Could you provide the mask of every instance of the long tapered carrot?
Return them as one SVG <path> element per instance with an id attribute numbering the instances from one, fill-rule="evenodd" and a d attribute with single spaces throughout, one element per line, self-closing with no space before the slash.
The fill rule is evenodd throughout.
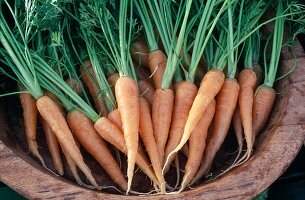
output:
<path id="1" fill-rule="evenodd" d="M 216 105 L 216 101 L 214 100 L 213 99 L 208 108 L 194 130 L 190 137 L 189 142 L 189 154 L 187 162 L 185 168 L 185 174 L 182 181 L 180 191 L 184 190 L 184 189 L 192 180 L 196 174 L 200 166 L 201 160 L 202 157 L 206 146 L 206 140 L 208 132 L 209 127 L 213 119 L 215 112 Z"/>
<path id="2" fill-rule="evenodd" d="M 54 166 L 59 175 L 62 176 L 64 175 L 64 170 L 62 160 L 61 158 L 59 144 L 57 139 L 50 127 L 48 125 L 46 121 L 41 117 L 39 119 L 42 126 L 43 130 L 44 131 L 48 147 L 50 153 L 54 164 Z"/>
<path id="3" fill-rule="evenodd" d="M 255 94 L 253 106 L 253 113 L 252 111 L 253 117 L 253 123 L 252 128 L 254 136 L 254 137 L 258 135 L 263 128 L 268 119 L 275 101 L 276 95 L 274 89 L 268 86 L 262 85 L 257 90 Z"/>
<path id="4" fill-rule="evenodd" d="M 102 138 L 117 148 L 122 152 L 127 155 L 127 148 L 126 143 L 124 139 L 124 135 L 120 128 L 109 120 L 109 119 L 105 117 L 101 117 L 95 122 L 94 127 Z M 138 155 L 136 158 L 136 163 L 145 174 L 155 183 L 159 185 L 159 183 L 154 173 L 150 167 L 149 168 L 149 163 L 143 154 L 138 151 Z"/>
<path id="5" fill-rule="evenodd" d="M 125 191 L 127 190 L 127 182 L 124 176 L 112 155 L 107 146 L 103 140 L 94 128 L 93 122 L 82 113 L 77 110 L 72 110 L 68 112 L 67 119 L 68 124 L 72 132 L 77 138 L 81 144 L 99 163 L 112 179 L 119 187 Z"/>
<path id="6" fill-rule="evenodd" d="M 119 78 L 119 74 L 117 73 L 112 73 L 109 77 L 108 75 L 107 81 L 108 79 L 109 86 L 110 86 L 113 93 L 114 95 L 115 93 L 115 84 L 116 82 Z"/>
<path id="7" fill-rule="evenodd" d="M 155 173 L 158 180 L 162 187 L 159 189 L 161 189 L 161 193 L 165 193 L 165 180 L 163 175 L 162 174 L 162 167 L 159 156 L 156 142 L 153 133 L 153 126 L 151 116 L 150 107 L 148 102 L 144 97 L 140 97 L 139 101 L 140 103 L 140 120 L 139 129 L 141 138 L 145 146 L 149 156 Z"/>
<path id="8" fill-rule="evenodd" d="M 145 80 L 139 80 L 138 82 L 138 86 L 140 94 L 140 95 L 144 96 L 147 101 L 148 101 L 151 106 L 153 102 L 154 91 L 155 93 L 155 87 L 149 82 Z"/>
<path id="9" fill-rule="evenodd" d="M 157 89 L 161 88 L 161 84 L 166 65 L 167 59 L 164 53 L 160 50 L 156 50 L 156 51 L 149 53 L 148 57 L 149 67 L 153 77 L 155 85 L 156 90 Z"/>
<path id="10" fill-rule="evenodd" d="M 239 96 L 238 101 L 239 101 L 239 105 L 240 115 L 243 127 L 245 137 L 247 144 L 247 150 L 246 155 L 247 153 L 247 160 L 250 156 L 252 151 L 253 146 L 253 142 L 252 123 L 252 111 L 254 95 L 254 89 L 256 85 L 257 80 L 256 75 L 254 71 L 250 69 L 243 69 L 240 73 L 238 77 L 238 81 L 240 86 Z"/>
<path id="11" fill-rule="evenodd" d="M 236 106 L 236 108 L 233 115 L 232 120 L 232 122 L 233 126 L 237 141 L 238 145 L 238 152 L 236 158 L 233 163 L 234 165 L 236 161 L 237 161 L 241 154 L 243 149 L 243 130 L 242 123 L 240 115 L 239 106 Z"/>
<path id="12" fill-rule="evenodd" d="M 149 64 L 148 59 L 148 54 L 149 50 L 144 37 L 139 37 L 131 46 L 130 50 L 132 58 L 137 64 L 146 67 L 148 67 Z"/>
<path id="13" fill-rule="evenodd" d="M 174 105 L 169 136 L 169 137 L 165 150 L 164 158 L 167 158 L 170 153 L 177 147 L 182 137 L 184 129 L 185 124 L 187 120 L 189 112 L 198 90 L 197 86 L 193 83 L 185 81 L 181 82 L 180 81 L 176 87 L 174 83 L 175 92 Z M 173 155 L 168 161 L 166 166 L 164 166 L 165 171 L 164 169 L 163 173 L 166 174 L 166 173 L 169 169 L 171 164 L 175 157 Z"/>
<path id="14" fill-rule="evenodd" d="M 160 161 L 163 166 L 164 155 L 164 152 L 166 144 L 168 137 L 171 121 L 173 109 L 174 95 L 172 90 L 170 89 L 157 89 L 155 92 L 153 100 L 152 111 L 153 129 L 154 133 L 154 137 L 156 141 L 158 149 Z"/>
<path id="15" fill-rule="evenodd" d="M 217 102 L 214 120 L 212 135 L 207 144 L 201 164 L 200 168 L 192 182 L 199 180 L 202 176 L 208 173 L 213 163 L 214 159 L 226 136 L 230 126 L 232 117 L 237 104 L 239 91 L 239 85 L 236 79 L 227 78 L 224 83 L 217 97 L 216 102 Z"/>
<path id="16" fill-rule="evenodd" d="M 184 128 L 184 132 L 180 142 L 178 146 L 171 152 L 167 158 L 169 160 L 172 154 L 174 154 L 179 151 L 188 140 L 192 132 L 203 115 L 208 107 L 208 106 L 218 93 L 222 87 L 225 77 L 224 73 L 221 70 L 215 69 L 208 71 L 207 73 L 204 77 L 202 81 L 197 94 L 194 101 L 188 116 L 188 118 Z"/>
<path id="17" fill-rule="evenodd" d="M 89 167 L 85 164 L 81 153 L 74 140 L 71 132 L 63 115 L 57 105 L 52 99 L 47 96 L 43 96 L 36 101 L 36 105 L 38 110 L 40 114 L 46 121 L 51 128 L 53 132 L 56 136 L 60 144 L 71 157 L 76 164 L 83 172 L 95 188 L 100 189 L 93 176 Z"/>
<path id="18" fill-rule="evenodd" d="M 128 187 L 127 194 L 130 188 L 133 176 L 134 168 L 136 160 L 138 147 L 139 135 L 138 131 L 139 125 L 139 103 L 138 92 L 137 87 L 135 82 L 132 78 L 128 77 L 120 77 L 117 81 L 115 87 L 115 94 L 122 121 L 123 127 L 124 136 L 128 152 L 127 154 L 128 160 L 127 174 L 128 180 Z"/>
<path id="19" fill-rule="evenodd" d="M 90 61 L 88 60 L 84 61 L 84 63 L 85 66 L 81 66 L 80 69 L 81 77 L 83 81 L 87 87 L 91 96 L 92 96 L 94 103 L 98 112 L 102 114 L 103 116 L 107 116 L 108 112 L 108 110 L 105 102 L 102 96 L 100 95 L 98 87 L 95 83 L 96 81 L 96 79 L 94 71 Z"/>
<path id="20" fill-rule="evenodd" d="M 29 149 L 32 154 L 36 157 L 37 157 L 44 167 L 46 167 L 45 163 L 43 159 L 38 150 L 38 145 L 36 139 L 37 131 L 36 133 L 37 125 L 37 115 L 38 113 L 36 105 L 36 101 L 30 94 L 26 93 L 21 93 L 19 96 L 21 104 L 23 111 L 23 115 L 25 132 Z"/>

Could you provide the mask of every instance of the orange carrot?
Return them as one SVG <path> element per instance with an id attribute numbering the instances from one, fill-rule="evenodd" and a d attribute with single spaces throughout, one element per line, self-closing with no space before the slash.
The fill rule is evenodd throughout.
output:
<path id="1" fill-rule="evenodd" d="M 233 163 L 234 164 L 240 156 L 242 152 L 243 148 L 243 130 L 242 123 L 240 115 L 239 106 L 236 106 L 236 108 L 234 112 L 232 120 L 235 134 L 236 136 L 237 142 L 239 147 L 238 148 L 238 152 L 236 158 Z"/>
<path id="2" fill-rule="evenodd" d="M 204 175 L 208 173 L 213 163 L 213 161 L 226 136 L 230 126 L 232 117 L 237 104 L 239 91 L 239 85 L 236 79 L 227 78 L 224 83 L 217 97 L 216 102 L 217 102 L 215 115 L 213 127 L 212 135 L 207 144 L 200 168 L 198 172 L 193 181 L 194 182 L 200 179 Z"/>
<path id="3" fill-rule="evenodd" d="M 146 67 L 148 67 L 148 54 L 149 50 L 148 48 L 144 37 L 140 37 L 132 44 L 130 49 L 132 58 L 137 64 Z"/>
<path id="4" fill-rule="evenodd" d="M 164 158 L 167 158 L 170 153 L 177 147 L 182 137 L 185 124 L 187 120 L 188 115 L 198 90 L 197 86 L 194 83 L 190 82 L 185 81 L 174 84 L 175 92 L 174 105 L 172 117 L 170 130 L 169 134 L 169 138 L 165 149 L 165 154 Z M 171 156 L 167 163 L 167 166 L 164 166 L 165 171 L 164 169 L 163 173 L 166 174 L 166 173 L 169 169 L 171 164 L 175 157 L 176 156 Z"/>
<path id="5" fill-rule="evenodd" d="M 253 113 L 252 111 L 253 117 L 253 123 L 252 128 L 254 136 L 254 137 L 258 135 L 263 128 L 268 119 L 272 109 L 274 102 L 275 102 L 276 94 L 273 88 L 270 87 L 265 85 L 261 85 L 257 90 L 255 94 L 253 106 Z"/>
<path id="6" fill-rule="evenodd" d="M 164 155 L 164 151 L 165 147 L 168 137 L 170 126 L 172 116 L 173 108 L 174 95 L 172 90 L 170 89 L 157 89 L 155 92 L 153 100 L 152 111 L 153 128 L 154 132 L 154 136 L 157 144 L 160 161 L 163 166 Z"/>
<path id="7" fill-rule="evenodd" d="M 116 109 L 112 111 L 108 114 L 108 119 L 122 130 L 123 126 L 122 124 L 121 117 L 120 113 L 118 109 Z"/>
<path id="8" fill-rule="evenodd" d="M 47 142 L 48 148 L 50 153 L 56 170 L 59 174 L 61 176 L 65 175 L 64 174 L 64 170 L 62 160 L 61 158 L 59 144 L 57 139 L 51 129 L 46 122 L 41 116 L 39 119 L 41 124 L 44 131 Z"/>
<path id="9" fill-rule="evenodd" d="M 160 50 L 156 50 L 156 51 L 149 53 L 148 57 L 149 67 L 153 77 L 156 89 L 160 89 L 161 87 L 162 80 L 166 65 L 167 59 L 164 53 Z"/>
<path id="10" fill-rule="evenodd" d="M 254 93 L 253 91 L 256 85 L 257 80 L 256 75 L 254 71 L 250 69 L 243 69 L 240 73 L 238 79 L 239 84 L 240 86 L 239 99 L 238 97 L 239 103 L 239 105 L 240 115 L 244 131 L 245 138 L 247 143 L 247 160 L 250 156 L 253 148 L 253 143 L 252 122 L 252 112 Z"/>
<path id="11" fill-rule="evenodd" d="M 119 74 L 118 73 L 114 73 L 110 75 L 110 77 L 109 75 L 107 79 L 110 87 L 111 87 L 112 93 L 115 94 L 115 84 L 116 82 L 119 78 Z"/>
<path id="12" fill-rule="evenodd" d="M 83 147 L 94 157 L 110 176 L 115 183 L 121 188 L 125 191 L 127 190 L 127 182 L 124 176 L 112 155 L 107 146 L 103 140 L 99 135 L 94 128 L 93 122 L 82 113 L 77 110 L 72 110 L 68 112 L 67 121 L 72 132 L 77 138 Z"/>
<path id="13" fill-rule="evenodd" d="M 207 109 L 210 103 L 218 93 L 220 89 L 221 89 L 224 82 L 225 76 L 224 74 L 221 70 L 215 69 L 208 71 L 207 73 L 204 77 L 202 81 L 197 94 L 194 101 L 188 116 L 188 118 L 184 128 L 184 132 L 180 142 L 178 146 L 171 152 L 167 158 L 169 160 L 171 156 L 171 154 L 174 154 L 179 151 L 188 140 L 192 132 L 197 125 L 203 115 Z M 165 166 L 167 165 L 166 163 Z"/>
<path id="14" fill-rule="evenodd" d="M 36 105 L 38 110 L 40 114 L 46 121 L 51 128 L 53 132 L 56 136 L 60 144 L 66 151 L 70 155 L 72 159 L 75 163 L 83 172 L 95 188 L 100 189 L 93 176 L 92 175 L 91 171 L 88 166 L 84 163 L 82 155 L 74 140 L 73 136 L 71 132 L 63 115 L 57 105 L 52 99 L 47 96 L 43 96 L 36 101 Z"/>
<path id="15" fill-rule="evenodd" d="M 120 112 L 123 128 L 124 136 L 128 152 L 127 154 L 128 160 L 127 176 L 128 178 L 128 187 L 127 194 L 129 191 L 131 186 L 136 159 L 138 147 L 139 135 L 138 131 L 139 125 L 139 103 L 138 92 L 137 87 L 135 82 L 132 78 L 128 77 L 120 77 L 117 81 L 115 87 L 115 95 L 117 100 L 118 108 Z"/>
<path id="16" fill-rule="evenodd" d="M 124 135 L 120 128 L 105 117 L 101 117 L 95 122 L 94 127 L 101 137 L 111 144 L 115 146 L 117 148 L 122 152 L 127 155 L 127 148 L 126 143 L 124 139 Z M 160 185 L 156 178 L 154 173 L 149 166 L 150 165 L 145 156 L 142 152 L 138 150 L 138 155 L 136 158 L 136 162 L 137 164 L 144 173 L 155 183 L 159 185 Z"/>
<path id="17" fill-rule="evenodd" d="M 43 166 L 46 168 L 45 162 L 44 161 L 38 150 L 38 145 L 36 140 L 36 136 L 37 132 L 36 133 L 37 125 L 37 116 L 38 112 L 36 106 L 36 100 L 28 93 L 21 93 L 19 96 L 21 104 L 23 111 L 24 124 L 25 132 L 29 149 L 32 154 L 39 159 Z"/>
<path id="18" fill-rule="evenodd" d="M 83 81 L 87 87 L 91 96 L 92 96 L 94 103 L 98 112 L 102 114 L 103 116 L 107 116 L 108 112 L 105 101 L 104 100 L 99 94 L 99 90 L 97 85 L 96 84 L 96 78 L 90 61 L 89 60 L 85 60 L 87 61 L 84 61 L 85 66 L 81 66 L 80 69 L 81 77 Z"/>
<path id="19" fill-rule="evenodd" d="M 196 174 L 199 168 L 206 144 L 206 140 L 208 132 L 209 127 L 213 119 L 215 111 L 216 104 L 216 100 L 212 100 L 208 108 L 194 130 L 189 140 L 189 155 L 185 168 L 185 174 L 182 181 L 180 191 L 184 190 L 185 187 L 189 184 Z"/>
<path id="20" fill-rule="evenodd" d="M 154 86 L 149 82 L 144 80 L 139 80 L 138 82 L 138 86 L 140 94 L 140 95 L 144 96 L 147 101 L 149 102 L 150 106 L 151 106 L 153 102 L 153 98 L 155 90 Z"/>
<path id="21" fill-rule="evenodd" d="M 147 150 L 149 156 L 152 163 L 153 168 L 155 172 L 156 176 L 158 180 L 161 185 L 161 193 L 165 193 L 165 180 L 163 175 L 162 174 L 162 167 L 159 156 L 156 142 L 153 133 L 153 126 L 152 122 L 150 109 L 149 104 L 145 98 L 141 96 L 139 100 L 140 104 L 140 122 L 139 127 L 140 135 L 145 146 Z"/>

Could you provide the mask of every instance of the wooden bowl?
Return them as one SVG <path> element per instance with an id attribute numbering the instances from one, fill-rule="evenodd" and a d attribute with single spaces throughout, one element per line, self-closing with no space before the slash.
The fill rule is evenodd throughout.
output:
<path id="1" fill-rule="evenodd" d="M 66 179 L 56 176 L 40 166 L 26 151 L 25 145 L 20 144 L 16 138 L 8 121 L 8 114 L 4 108 L 7 103 L 2 101 L 0 112 L 0 180 L 11 187 L 25 197 L 32 199 L 40 199 L 52 198 L 59 199 L 63 198 L 92 199 L 156 199 L 235 199 L 249 199 L 258 194 L 272 184 L 287 168 L 296 156 L 304 142 L 305 136 L 305 54 L 299 42 L 295 48 L 297 60 L 297 65 L 294 71 L 288 76 L 277 83 L 275 89 L 279 92 L 271 117 L 264 130 L 259 137 L 256 143 L 257 148 L 250 160 L 216 180 L 208 183 L 201 183 L 196 185 L 194 189 L 188 190 L 176 195 L 148 196 L 126 196 L 90 190 L 81 187 Z M 287 48 L 282 50 L 282 69 L 283 73 L 288 71 L 294 63 L 292 52 Z M 109 181 L 104 174 L 102 170 L 102 177 L 104 182 Z M 142 184 L 135 179 L 136 184 L 140 185 Z"/>

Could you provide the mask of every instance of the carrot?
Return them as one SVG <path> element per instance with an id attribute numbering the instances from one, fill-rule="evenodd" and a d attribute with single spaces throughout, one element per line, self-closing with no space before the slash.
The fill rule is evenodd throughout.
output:
<path id="1" fill-rule="evenodd" d="M 184 127 L 187 120 L 188 115 L 198 90 L 197 86 L 193 83 L 185 81 L 177 83 L 179 84 L 174 84 L 175 92 L 174 105 L 171 124 L 169 135 L 169 137 L 165 150 L 165 156 L 163 157 L 167 158 L 170 153 L 177 147 L 180 141 L 183 134 Z M 173 155 L 168 161 L 166 166 L 164 166 L 164 169 L 166 169 L 162 172 L 165 174 L 169 169 L 171 164 L 175 157 Z"/>
<path id="2" fill-rule="evenodd" d="M 130 50 L 132 58 L 137 64 L 142 66 L 147 67 L 149 66 L 148 55 L 149 50 L 145 41 L 145 38 L 143 37 L 139 37 L 131 46 Z"/>
<path id="3" fill-rule="evenodd" d="M 130 188 L 133 176 L 134 168 L 136 160 L 138 146 L 139 136 L 138 130 L 139 126 L 139 104 L 138 91 L 135 82 L 132 78 L 125 76 L 127 77 L 120 77 L 117 81 L 115 87 L 115 94 L 117 101 L 119 111 L 120 111 L 123 128 L 124 136 L 128 152 L 127 154 L 128 160 L 128 167 L 127 171 L 128 183 L 128 187 L 127 194 Z"/>
<path id="4" fill-rule="evenodd" d="M 197 174 L 192 182 L 199 180 L 202 176 L 208 173 L 213 163 L 215 157 L 226 136 L 230 126 L 232 117 L 237 104 L 238 97 L 239 91 L 239 85 L 236 79 L 227 78 L 224 83 L 217 97 L 216 102 L 217 102 L 215 115 L 213 127 L 212 135 L 207 144 L 200 168 Z"/>
<path id="5" fill-rule="evenodd" d="M 85 149 L 94 157 L 110 176 L 115 183 L 121 188 L 125 191 L 127 190 L 127 182 L 124 176 L 112 155 L 107 146 L 103 140 L 96 131 L 93 126 L 93 122 L 88 119 L 84 114 L 79 111 L 74 109 L 68 112 L 67 119 L 68 124 L 71 129 L 72 133 L 76 136 L 78 140 Z"/>
<path id="6" fill-rule="evenodd" d="M 123 126 L 122 124 L 121 117 L 120 113 L 118 109 L 116 109 L 112 111 L 108 114 L 108 119 L 122 130 Z"/>
<path id="7" fill-rule="evenodd" d="M 258 135 L 263 128 L 268 119 L 272 109 L 274 102 L 275 102 L 276 94 L 273 88 L 270 87 L 265 85 L 261 85 L 257 90 L 255 94 L 253 106 L 253 113 L 252 111 L 253 117 L 253 121 L 252 128 L 254 137 Z"/>
<path id="8" fill-rule="evenodd" d="M 153 168 L 155 172 L 156 176 L 158 180 L 161 185 L 161 193 L 165 193 L 165 180 L 163 175 L 162 174 L 162 167 L 159 156 L 156 142 L 153 133 L 153 127 L 150 110 L 149 104 L 145 98 L 141 96 L 139 100 L 140 104 L 140 122 L 139 127 L 140 135 L 145 146 L 147 150 L 149 156 L 152 163 Z"/>
<path id="9" fill-rule="evenodd" d="M 85 60 L 87 61 L 84 61 L 85 66 L 80 67 L 81 78 L 87 87 L 91 96 L 92 96 L 94 103 L 98 112 L 102 114 L 103 116 L 107 116 L 108 112 L 104 99 L 99 95 L 99 91 L 98 87 L 95 82 L 96 82 L 96 79 L 93 68 L 90 61 L 89 60 Z"/>
<path id="10" fill-rule="evenodd" d="M 256 75 L 254 71 L 250 69 L 243 69 L 240 73 L 238 79 L 238 81 L 240 86 L 239 97 L 239 105 L 240 115 L 244 131 L 245 137 L 247 144 L 247 160 L 250 156 L 253 148 L 253 144 L 252 123 L 252 112 L 254 93 L 253 91 L 256 85 L 257 80 Z"/>
<path id="11" fill-rule="evenodd" d="M 149 82 L 153 85 L 154 85 L 154 81 L 151 74 L 150 70 L 148 68 L 138 67 L 134 67 L 135 72 L 138 80 L 144 80 Z"/>
<path id="12" fill-rule="evenodd" d="M 212 100 L 208 108 L 194 130 L 189 140 L 189 154 L 187 162 L 185 168 L 185 174 L 182 181 L 180 191 L 184 190 L 185 187 L 189 184 L 196 174 L 200 166 L 202 155 L 203 155 L 206 144 L 206 140 L 208 132 L 209 127 L 213 119 L 215 111 L 216 104 L 216 100 Z"/>
<path id="13" fill-rule="evenodd" d="M 95 122 L 94 127 L 102 138 L 113 145 L 117 148 L 122 152 L 127 155 L 127 148 L 126 143 L 124 139 L 124 135 L 120 128 L 113 123 L 108 119 L 105 117 L 101 117 Z M 136 158 L 136 162 L 137 164 L 144 173 L 155 183 L 159 185 L 160 185 L 154 173 L 149 166 L 150 165 L 145 156 L 141 151 L 138 151 L 138 155 Z"/>
<path id="14" fill-rule="evenodd" d="M 170 127 L 171 120 L 173 108 L 174 95 L 172 90 L 170 89 L 157 89 L 155 92 L 153 100 L 152 111 L 153 128 L 154 132 L 154 136 L 157 144 L 159 156 L 161 164 L 163 164 L 164 156 L 164 151 L 167 140 Z"/>
<path id="15" fill-rule="evenodd" d="M 240 156 L 242 152 L 243 148 L 243 129 L 240 115 L 239 106 L 236 106 L 236 108 L 234 112 L 232 120 L 235 134 L 236 136 L 237 142 L 239 147 L 238 148 L 238 152 L 236 158 L 233 163 L 234 164 Z"/>
<path id="16" fill-rule="evenodd" d="M 255 64 L 253 67 L 253 71 L 255 72 L 257 80 L 256 83 L 256 87 L 260 85 L 262 82 L 264 77 L 263 75 L 264 73 L 262 68 L 259 64 Z"/>
<path id="17" fill-rule="evenodd" d="M 179 144 L 169 155 L 166 160 L 169 160 L 172 155 L 179 151 L 188 140 L 192 132 L 203 115 L 207 109 L 210 103 L 218 93 L 222 87 L 225 77 L 224 73 L 220 70 L 216 69 L 212 69 L 205 75 L 202 81 L 197 94 L 194 101 L 189 113 L 188 118 L 185 125 L 183 135 Z M 165 166 L 167 165 L 166 163 Z"/>
<path id="18" fill-rule="evenodd" d="M 60 176 L 63 176 L 64 174 L 64 170 L 62 161 L 60 153 L 59 145 L 58 141 L 56 137 L 47 123 L 41 116 L 39 119 L 41 124 L 44 131 L 47 142 L 48 148 L 50 152 L 56 171 L 58 172 Z"/>
<path id="19" fill-rule="evenodd" d="M 119 74 L 117 73 L 112 73 L 109 77 L 108 75 L 107 81 L 108 79 L 109 86 L 110 86 L 113 93 L 114 95 L 115 91 L 115 84 L 116 82 L 119 78 Z"/>
<path id="20" fill-rule="evenodd" d="M 145 97 L 145 99 L 149 102 L 150 106 L 151 106 L 153 102 L 153 98 L 155 90 L 154 86 L 149 82 L 144 80 L 139 80 L 138 82 L 138 86 L 140 94 Z"/>
<path id="21" fill-rule="evenodd" d="M 73 77 L 74 78 L 69 78 L 64 81 L 68 84 L 66 85 L 68 85 L 78 94 L 82 94 L 83 90 L 82 92 L 82 87 L 83 87 L 81 82 L 77 80 L 77 79 Z"/>
<path id="22" fill-rule="evenodd" d="M 73 138 L 73 136 L 69 128 L 63 115 L 57 105 L 52 99 L 47 96 L 43 96 L 36 101 L 36 105 L 38 110 L 40 114 L 46 121 L 51 128 L 53 132 L 56 136 L 60 144 L 66 151 L 70 155 L 72 159 L 76 164 L 83 172 L 95 188 L 100 189 L 93 176 L 92 175 L 91 171 L 88 166 L 84 163 L 82 155 Z"/>
<path id="23" fill-rule="evenodd" d="M 148 54 L 148 57 L 149 67 L 153 77 L 155 85 L 156 90 L 157 89 L 161 88 L 161 84 L 166 65 L 167 59 L 164 53 L 160 50 L 156 50 Z"/>
<path id="24" fill-rule="evenodd" d="M 30 94 L 26 93 L 21 93 L 19 96 L 21 104 L 23 111 L 24 124 L 25 132 L 29 149 L 32 154 L 39 159 L 39 160 L 46 169 L 45 161 L 44 163 L 44 161 L 38 150 L 38 145 L 36 139 L 37 131 L 36 133 L 37 123 L 37 116 L 38 112 L 36 106 L 36 101 Z"/>

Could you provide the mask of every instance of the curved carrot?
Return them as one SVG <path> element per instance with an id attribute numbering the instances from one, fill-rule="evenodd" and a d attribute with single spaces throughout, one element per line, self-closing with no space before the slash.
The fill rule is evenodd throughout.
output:
<path id="1" fill-rule="evenodd" d="M 140 95 L 144 96 L 147 101 L 149 102 L 150 106 L 151 106 L 153 102 L 153 98 L 155 90 L 154 86 L 149 82 L 144 80 L 139 80 L 138 82 L 138 86 L 140 94 Z"/>
<path id="2" fill-rule="evenodd" d="M 47 96 L 43 96 L 36 101 L 36 105 L 38 110 L 40 114 L 46 121 L 51 128 L 53 132 L 56 136 L 60 144 L 66 151 L 70 155 L 72 159 L 75 163 L 83 172 L 95 188 L 100 189 L 93 176 L 89 167 L 85 164 L 81 153 L 75 142 L 72 134 L 69 128 L 63 115 L 57 105 L 52 99 Z"/>
<path id="3" fill-rule="evenodd" d="M 180 141 L 183 134 L 185 124 L 187 120 L 189 112 L 198 90 L 197 86 L 194 83 L 190 82 L 185 81 L 174 84 L 175 92 L 174 105 L 171 123 L 168 142 L 167 143 L 165 150 L 164 158 L 167 158 L 170 153 L 177 147 Z M 176 156 L 171 156 L 167 163 L 167 166 L 164 166 L 164 168 L 163 173 L 166 174 L 169 169 L 171 164 L 175 157 Z"/>
<path id="4" fill-rule="evenodd" d="M 124 135 L 120 128 L 105 117 L 101 117 L 95 122 L 94 127 L 101 137 L 111 144 L 115 146 L 117 148 L 122 152 L 127 155 L 127 148 L 126 143 L 124 139 Z M 150 165 L 145 156 L 143 153 L 139 153 L 142 151 L 138 151 L 138 155 L 136 158 L 136 162 L 137 164 L 140 168 L 152 181 L 158 185 L 160 185 L 154 173 L 149 166 Z"/>
<path id="5" fill-rule="evenodd" d="M 114 95 L 115 93 L 115 84 L 116 82 L 119 78 L 120 77 L 118 73 L 112 73 L 109 77 L 108 75 L 107 81 L 108 79 L 109 86 L 110 86 L 113 93 Z"/>
<path id="6" fill-rule="evenodd" d="M 56 171 L 58 172 L 60 176 L 63 176 L 64 174 L 64 170 L 62 160 L 61 158 L 59 144 L 57 139 L 50 127 L 48 125 L 46 121 L 41 117 L 39 119 L 45 134 L 46 139 L 49 151 L 51 155 Z"/>
<path id="7" fill-rule="evenodd" d="M 189 154 L 187 162 L 185 168 L 185 174 L 182 181 L 180 191 L 184 190 L 185 187 L 189 184 L 196 174 L 200 166 L 201 160 L 202 157 L 205 149 L 207 136 L 209 127 L 213 119 L 215 113 L 216 101 L 212 100 L 208 108 L 199 122 L 190 137 L 189 142 Z"/>
<path id="8" fill-rule="evenodd" d="M 139 127 L 140 135 L 145 146 L 151 161 L 154 170 L 157 178 L 159 182 L 161 185 L 161 193 L 165 193 L 165 180 L 163 175 L 162 174 L 162 167 L 159 156 L 156 142 L 153 133 L 153 127 L 150 110 L 149 104 L 145 98 L 141 96 L 139 100 L 140 104 L 140 122 Z"/>
<path id="9" fill-rule="evenodd" d="M 94 103 L 98 112 L 102 114 L 103 116 L 107 116 L 108 112 L 108 110 L 105 102 L 103 98 L 99 95 L 99 91 L 98 87 L 95 82 L 96 82 L 96 77 L 94 72 L 90 61 L 89 60 L 85 60 L 87 61 L 84 61 L 85 66 L 81 66 L 80 69 L 81 77 L 83 81 L 87 87 L 91 96 L 92 96 Z"/>
<path id="10" fill-rule="evenodd" d="M 274 102 L 275 102 L 276 94 L 273 88 L 270 87 L 265 85 L 259 86 L 255 94 L 253 106 L 253 113 L 252 111 L 253 117 L 253 123 L 252 128 L 254 136 L 254 137 L 258 135 L 263 128 L 268 119 L 272 109 Z"/>
<path id="11" fill-rule="evenodd" d="M 139 37 L 131 46 L 130 50 L 132 58 L 137 64 L 146 67 L 148 67 L 148 54 L 149 50 L 144 37 Z"/>
<path id="12" fill-rule="evenodd" d="M 254 71 L 250 69 L 243 69 L 240 73 L 238 79 L 239 84 L 240 86 L 239 97 L 238 102 L 239 100 L 239 105 L 240 115 L 244 131 L 245 138 L 247 143 L 247 153 L 246 151 L 247 156 L 246 160 L 249 158 L 252 152 L 253 147 L 253 143 L 252 122 L 252 111 L 254 95 L 254 91 L 253 91 L 256 85 L 257 80 L 256 75 Z"/>
<path id="13" fill-rule="evenodd" d="M 167 59 L 164 53 L 160 50 L 156 50 L 156 51 L 149 53 L 148 56 L 149 67 L 153 77 L 156 89 L 160 89 L 161 87 L 161 86 L 163 75 L 165 71 Z"/>
<path id="14" fill-rule="evenodd" d="M 188 118 L 184 128 L 184 132 L 180 142 L 178 146 L 171 152 L 167 158 L 169 160 L 172 154 L 174 154 L 179 151 L 188 140 L 192 132 L 196 126 L 207 109 L 210 103 L 218 93 L 222 87 L 225 77 L 224 73 L 221 70 L 215 69 L 208 71 L 207 73 L 204 77 L 202 81 L 197 94 L 194 101 L 188 116 Z"/>
<path id="15" fill-rule="evenodd" d="M 36 105 L 36 100 L 28 93 L 21 93 L 19 96 L 21 104 L 23 111 L 24 124 L 25 132 L 29 149 L 32 154 L 39 159 L 39 160 L 46 169 L 46 166 L 44 161 L 38 150 L 38 145 L 36 139 L 37 131 L 36 133 L 37 125 L 37 115 L 38 113 Z"/>
<path id="16" fill-rule="evenodd" d="M 207 144 L 201 164 L 200 168 L 197 174 L 192 182 L 199 180 L 202 176 L 208 173 L 213 163 L 213 161 L 226 136 L 230 126 L 233 114 L 237 104 L 239 91 L 239 85 L 236 79 L 227 78 L 224 83 L 217 97 L 216 102 L 217 102 L 215 115 L 214 120 L 212 135 Z"/>
<path id="17" fill-rule="evenodd" d="M 232 120 L 233 126 L 237 141 L 239 147 L 238 148 L 238 152 L 236 158 L 233 163 L 234 165 L 240 156 L 242 152 L 243 148 L 243 129 L 240 115 L 239 106 L 236 106 L 236 108 L 234 112 Z"/>
<path id="18" fill-rule="evenodd" d="M 127 190 L 127 182 L 124 176 L 112 155 L 107 146 L 103 140 L 99 135 L 94 128 L 93 122 L 82 113 L 77 110 L 72 110 L 68 112 L 67 119 L 68 124 L 72 132 L 77 138 L 83 147 L 94 157 L 110 176 L 115 183 L 121 188 L 125 191 Z"/>
<path id="19" fill-rule="evenodd" d="M 155 92 L 153 100 L 152 111 L 152 115 L 153 125 L 154 135 L 157 145 L 161 164 L 163 164 L 164 156 L 164 151 L 165 147 L 168 137 L 171 121 L 172 116 L 173 108 L 174 95 L 172 90 L 170 89 L 157 89 Z"/>
<path id="20" fill-rule="evenodd" d="M 124 137 L 125 139 L 128 152 L 127 154 L 128 160 L 127 176 L 128 178 L 128 188 L 127 193 L 129 192 L 131 185 L 137 153 L 138 147 L 139 135 L 138 131 L 139 125 L 139 100 L 137 87 L 135 82 L 132 78 L 128 77 L 120 77 L 117 81 L 115 87 L 115 94 L 118 106 L 120 113 L 123 126 Z"/>

